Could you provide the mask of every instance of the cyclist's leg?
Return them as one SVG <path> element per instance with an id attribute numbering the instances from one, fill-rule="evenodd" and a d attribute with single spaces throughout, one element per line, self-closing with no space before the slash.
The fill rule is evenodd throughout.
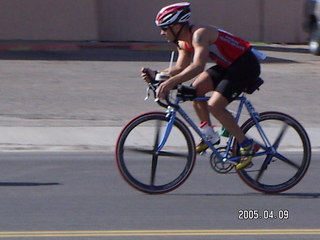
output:
<path id="1" fill-rule="evenodd" d="M 212 96 L 208 102 L 209 110 L 213 115 L 237 140 L 241 146 L 241 162 L 238 163 L 236 167 L 237 170 L 241 169 L 249 165 L 253 157 L 254 153 L 258 150 L 252 140 L 246 138 L 243 132 L 230 112 L 226 108 L 229 103 L 233 100 L 235 96 L 242 92 L 242 86 L 238 84 L 238 83 L 228 79 L 223 79 L 218 85 Z"/>
<path id="2" fill-rule="evenodd" d="M 226 108 L 230 101 L 218 91 L 214 91 L 213 95 L 211 97 L 208 102 L 208 104 L 209 110 L 218 121 L 236 138 L 238 142 L 242 143 L 245 139 L 245 136 L 240 128 L 232 115 Z"/>
<path id="3" fill-rule="evenodd" d="M 202 127 L 204 132 L 208 138 L 209 139 L 211 139 L 212 144 L 219 144 L 220 142 L 220 138 L 219 134 L 212 128 L 212 129 L 204 126 L 211 126 L 210 113 L 209 113 L 207 101 L 193 101 L 193 105 L 196 113 L 198 116 L 201 123 L 200 127 Z M 193 83 L 192 86 L 196 88 L 196 92 L 198 97 L 200 97 L 204 96 L 208 92 L 213 91 L 215 83 L 212 80 L 211 74 L 208 73 L 210 72 L 202 72 L 198 77 Z M 201 139 L 200 143 L 196 145 L 196 153 L 200 153 L 204 151 L 208 148 L 208 145 Z"/>
<path id="4" fill-rule="evenodd" d="M 241 146 L 241 155 L 243 155 L 240 163 L 235 167 L 239 170 L 249 165 L 253 156 L 254 152 L 258 151 L 254 143 L 249 139 L 247 139 L 242 131 L 231 114 L 226 110 L 226 106 L 233 101 L 235 97 L 239 95 L 248 85 L 260 75 L 260 65 L 257 59 L 251 51 L 247 51 L 245 54 L 240 57 L 230 66 L 226 69 L 222 80 L 216 85 L 215 92 L 209 102 L 209 106 L 210 110 L 214 116 L 218 119 L 237 140 Z"/>
<path id="5" fill-rule="evenodd" d="M 196 88 L 198 98 L 199 97 L 205 96 L 205 94 L 209 92 L 214 90 L 215 88 L 223 78 L 225 74 L 225 69 L 220 66 L 216 65 L 215 65 L 199 75 L 196 80 L 192 83 L 192 86 Z M 211 126 L 210 115 L 207 103 L 206 101 L 193 101 L 193 105 L 196 112 L 201 122 L 208 122 Z"/>
<path id="6" fill-rule="evenodd" d="M 208 92 L 213 91 L 214 88 L 213 83 L 211 79 L 209 74 L 206 72 L 202 72 L 192 84 L 192 86 L 196 88 L 196 92 L 198 97 L 200 97 L 204 96 Z M 199 118 L 201 122 L 207 122 L 211 125 L 208 108 L 207 102 L 205 101 L 193 101 L 193 106 L 196 112 L 196 113 Z"/>

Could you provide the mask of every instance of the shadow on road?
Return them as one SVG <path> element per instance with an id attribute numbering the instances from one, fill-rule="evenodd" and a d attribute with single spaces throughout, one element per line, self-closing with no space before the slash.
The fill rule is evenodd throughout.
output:
<path id="1" fill-rule="evenodd" d="M 40 186 L 45 186 L 62 185 L 59 183 L 46 183 L 30 182 L 0 182 L 0 187 L 23 187 Z"/>

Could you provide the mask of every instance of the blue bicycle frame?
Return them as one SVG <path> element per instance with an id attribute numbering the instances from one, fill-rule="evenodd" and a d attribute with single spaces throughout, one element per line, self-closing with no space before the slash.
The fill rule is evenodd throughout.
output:
<path id="1" fill-rule="evenodd" d="M 179 103 L 185 101 L 185 99 L 177 97 L 174 104 L 170 104 L 167 108 L 167 116 L 169 120 L 165 129 L 165 132 L 158 146 L 157 151 L 161 151 L 167 140 L 171 132 L 177 113 L 178 112 L 182 117 L 191 127 L 202 139 L 209 147 L 214 153 L 220 162 L 227 162 L 231 164 L 236 165 L 240 160 L 240 156 L 236 156 L 230 157 L 228 155 L 232 147 L 232 143 L 234 139 L 232 135 L 228 138 L 226 146 L 226 152 L 222 155 L 214 145 L 202 133 L 198 127 L 194 122 L 188 115 L 179 105 Z M 265 155 L 269 153 L 274 153 L 276 152 L 274 148 L 270 143 L 265 133 L 259 123 L 259 113 L 257 113 L 252 105 L 245 95 L 244 93 L 235 99 L 236 100 L 240 101 L 237 112 L 235 118 L 236 122 L 238 122 L 240 118 L 244 105 L 248 112 L 255 123 L 255 125 L 264 143 L 259 146 L 265 151 L 260 151 L 254 155 L 257 156 Z M 196 101 L 208 101 L 209 97 L 198 97 L 192 100 Z"/>

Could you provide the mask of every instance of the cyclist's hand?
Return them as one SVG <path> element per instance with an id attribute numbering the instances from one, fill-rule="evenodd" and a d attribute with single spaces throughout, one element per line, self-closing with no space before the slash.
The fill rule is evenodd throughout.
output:
<path id="1" fill-rule="evenodd" d="M 141 77 L 145 82 L 150 83 L 155 79 L 156 71 L 154 71 L 149 68 L 143 68 L 145 67 L 141 68 Z M 150 79 L 151 78 L 153 79 Z"/>
<path id="2" fill-rule="evenodd" d="M 167 81 L 162 82 L 158 88 L 157 89 L 157 98 L 163 99 L 167 98 L 166 97 L 169 93 L 176 85 L 176 83 L 172 81 L 169 80 Z"/>

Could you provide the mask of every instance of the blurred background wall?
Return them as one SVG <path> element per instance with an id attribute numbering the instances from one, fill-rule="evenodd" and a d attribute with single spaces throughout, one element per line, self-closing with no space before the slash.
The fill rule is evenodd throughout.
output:
<path id="1" fill-rule="evenodd" d="M 74 41 L 144 41 L 159 42 L 163 40 L 154 24 L 155 15 L 163 6 L 176 2 L 171 0 L 1 0 L 0 15 L 0 40 L 33 40 Z M 301 43 L 306 42 L 307 36 L 302 30 L 304 0 L 188 0 L 192 5 L 192 23 L 210 23 L 251 41 L 272 43 Z"/>

